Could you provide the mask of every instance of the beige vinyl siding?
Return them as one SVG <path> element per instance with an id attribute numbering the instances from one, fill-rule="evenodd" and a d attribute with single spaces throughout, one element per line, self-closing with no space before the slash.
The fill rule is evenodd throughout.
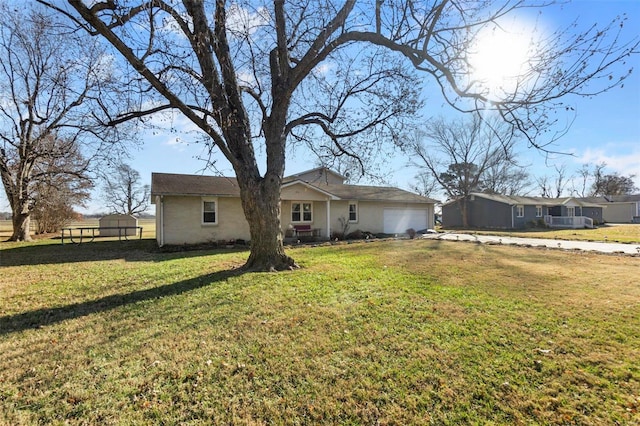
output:
<path id="1" fill-rule="evenodd" d="M 243 239 L 250 240 L 249 228 L 238 198 L 218 197 L 217 217 L 217 224 L 202 224 L 202 211 L 203 198 L 195 196 L 165 196 L 163 206 L 157 208 L 163 208 L 164 224 L 164 245 L 196 244 L 212 242 L 220 240 Z M 158 213 L 156 222 L 159 222 Z"/>
<path id="2" fill-rule="evenodd" d="M 379 233 L 383 232 L 384 226 L 384 208 L 405 209 L 423 209 L 427 210 L 427 227 L 433 227 L 433 205 L 417 203 L 395 203 L 367 201 L 358 201 L 358 222 L 349 224 L 348 232 L 352 232 L 358 230 L 375 233 Z M 331 201 L 331 231 L 342 231 L 342 226 L 339 220 L 340 217 L 348 218 L 348 206 L 351 201 Z"/>
<path id="3" fill-rule="evenodd" d="M 326 201 L 315 201 L 307 199 L 301 199 L 297 200 L 283 200 L 281 203 L 281 227 L 283 231 L 287 230 L 289 226 L 300 224 L 305 225 L 309 225 L 313 228 L 321 229 L 320 235 L 325 236 L 326 234 Z M 292 222 L 292 203 L 312 203 L 312 222 L 305 221 L 297 222 Z"/>
<path id="4" fill-rule="evenodd" d="M 603 210 L 603 217 L 606 222 L 613 223 L 631 223 L 633 218 L 636 214 L 636 202 L 630 202 L 626 203 L 622 202 L 617 202 L 615 203 L 611 203 L 605 204 L 605 208 Z"/>
<path id="5" fill-rule="evenodd" d="M 302 184 L 295 184 L 281 189 L 281 200 L 292 201 L 326 201 L 329 197 L 329 196 L 321 192 L 310 187 L 306 186 Z"/>
<path id="6" fill-rule="evenodd" d="M 244 216 L 239 197 L 218 196 L 213 198 L 202 195 L 164 195 L 161 202 L 159 197 L 155 197 L 157 239 L 159 244 L 172 245 L 197 244 L 236 239 L 250 240 L 249 226 Z M 433 227 L 433 204 L 425 203 L 356 200 L 352 199 L 338 200 L 330 200 L 330 195 L 301 184 L 296 184 L 282 189 L 281 214 L 281 226 L 283 231 L 287 230 L 291 223 L 291 202 L 312 203 L 313 216 L 311 222 L 301 222 L 319 230 L 320 237 L 326 238 L 330 232 L 342 232 L 341 217 L 349 219 L 349 203 L 357 202 L 357 223 L 349 223 L 348 233 L 358 230 L 381 234 L 384 229 L 384 208 L 403 209 L 420 209 L 427 210 L 428 227 Z M 216 224 L 203 223 L 203 200 L 213 199 L 217 200 Z M 327 224 L 327 201 L 330 205 L 330 220 Z"/>

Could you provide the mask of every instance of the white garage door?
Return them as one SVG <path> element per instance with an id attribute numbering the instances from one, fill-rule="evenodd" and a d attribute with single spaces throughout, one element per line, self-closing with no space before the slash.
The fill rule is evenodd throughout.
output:
<path id="1" fill-rule="evenodd" d="M 428 209 L 398 209 L 388 208 L 384 210 L 384 233 L 404 233 L 407 229 L 412 228 L 417 231 L 422 230 L 427 228 Z"/>

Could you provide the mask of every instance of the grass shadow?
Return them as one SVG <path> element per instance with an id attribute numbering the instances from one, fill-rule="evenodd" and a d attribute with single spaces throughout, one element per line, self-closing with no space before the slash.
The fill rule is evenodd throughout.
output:
<path id="1" fill-rule="evenodd" d="M 119 307 L 143 301 L 177 295 L 219 282 L 225 281 L 229 278 L 243 274 L 242 269 L 221 271 L 174 283 L 166 285 L 124 294 L 115 294 L 96 299 L 53 308 L 44 308 L 7 316 L 0 317 L 0 335 L 4 335 L 31 329 L 36 329 L 61 322 L 66 320 L 75 319 L 96 313 L 108 311 Z"/>
<path id="2" fill-rule="evenodd" d="M 159 249 L 154 239 L 143 239 L 141 240 L 117 241 L 95 241 L 90 243 L 76 244 L 18 244 L 14 247 L 5 248 L 0 243 L 0 266 L 4 267 L 69 263 L 112 260 L 121 259 L 128 262 L 145 261 L 163 261 L 179 257 L 183 258 L 188 257 L 206 256 L 216 252 L 225 253 L 245 251 L 246 248 L 225 249 L 206 247 L 198 247 L 186 249 L 174 248 L 167 250 Z"/>

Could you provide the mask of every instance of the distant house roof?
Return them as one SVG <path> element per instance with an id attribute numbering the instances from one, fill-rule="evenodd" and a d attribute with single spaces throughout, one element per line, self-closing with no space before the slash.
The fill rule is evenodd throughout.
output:
<path id="1" fill-rule="evenodd" d="M 632 194 L 628 195 L 609 195 L 605 197 L 609 202 L 640 202 L 640 194 Z"/>
<path id="2" fill-rule="evenodd" d="M 599 204 L 606 204 L 614 202 L 640 202 L 640 194 L 631 194 L 629 195 L 612 195 L 592 197 L 582 197 L 577 199 L 585 202 Z"/>
<path id="3" fill-rule="evenodd" d="M 583 197 L 577 198 L 581 201 L 594 204 L 604 204 L 610 202 L 604 197 L 600 196 L 596 197 L 592 197 Z"/>
<path id="4" fill-rule="evenodd" d="M 573 202 L 577 205 L 584 207 L 601 207 L 601 204 L 585 201 L 582 199 L 572 197 L 550 198 L 544 197 L 516 196 L 496 194 L 478 193 L 471 193 L 470 196 L 483 198 L 509 205 L 531 205 L 554 206 L 567 204 Z M 453 203 L 457 200 L 453 200 L 445 204 Z"/>
<path id="5" fill-rule="evenodd" d="M 236 178 L 195 175 L 152 173 L 152 181 L 151 185 L 152 197 L 165 195 L 182 196 L 213 196 L 240 197 L 240 191 Z M 399 188 L 340 184 L 311 183 L 293 179 L 285 178 L 285 186 L 300 183 L 341 200 L 378 201 L 387 201 L 413 203 L 436 203 L 437 201 Z"/>

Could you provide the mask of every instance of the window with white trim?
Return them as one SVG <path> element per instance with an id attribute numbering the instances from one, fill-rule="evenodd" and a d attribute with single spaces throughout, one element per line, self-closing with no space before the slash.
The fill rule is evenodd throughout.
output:
<path id="1" fill-rule="evenodd" d="M 349 222 L 358 222 L 358 206 L 357 202 L 350 202 L 348 207 L 349 209 Z"/>
<path id="2" fill-rule="evenodd" d="M 293 202 L 291 205 L 291 222 L 312 222 L 312 202 Z"/>
<path id="3" fill-rule="evenodd" d="M 542 217 L 542 206 L 538 206 L 540 205 L 536 206 L 536 217 Z"/>
<path id="4" fill-rule="evenodd" d="M 218 219 L 217 210 L 217 199 L 213 198 L 206 198 L 202 200 L 202 224 L 217 224 L 217 217 Z"/>
<path id="5" fill-rule="evenodd" d="M 522 205 L 517 205 L 516 208 L 516 216 L 519 217 L 524 217 L 524 206 Z"/>

